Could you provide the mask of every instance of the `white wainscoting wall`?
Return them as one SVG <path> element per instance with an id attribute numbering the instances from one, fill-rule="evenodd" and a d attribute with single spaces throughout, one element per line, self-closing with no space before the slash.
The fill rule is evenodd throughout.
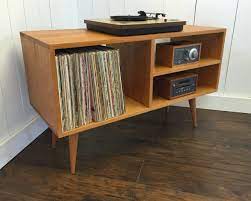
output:
<path id="1" fill-rule="evenodd" d="M 218 110 L 251 113 L 251 81 L 249 78 L 251 71 L 250 63 L 251 57 L 249 49 L 251 42 L 250 38 L 251 30 L 247 20 L 251 17 L 250 11 L 251 7 L 251 2 L 247 0 L 175 0 L 74 0 L 0 0 L 0 18 L 1 22 L 0 27 L 0 90 L 0 168 L 2 167 L 15 156 L 45 130 L 47 126 L 30 105 L 29 101 L 27 88 L 19 34 L 20 31 L 31 30 L 78 28 L 85 27 L 83 20 L 87 18 L 96 18 L 107 17 L 111 15 L 124 14 L 134 14 L 139 10 L 145 10 L 151 12 L 163 12 L 167 13 L 169 17 L 187 20 L 189 24 L 226 27 L 228 29 L 221 76 L 219 92 L 199 99 L 199 107 Z"/>

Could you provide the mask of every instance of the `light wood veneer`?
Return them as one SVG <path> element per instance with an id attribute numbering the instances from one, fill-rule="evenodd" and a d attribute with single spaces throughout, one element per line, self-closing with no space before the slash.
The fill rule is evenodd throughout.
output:
<path id="1" fill-rule="evenodd" d="M 190 100 L 194 123 L 196 126 L 195 98 L 207 94 L 217 91 L 219 80 L 222 57 L 226 30 L 222 28 L 218 28 L 194 26 L 185 26 L 182 32 L 167 33 L 132 36 L 121 37 L 90 31 L 84 29 L 64 30 L 33 31 L 25 32 L 21 32 L 21 38 L 26 69 L 30 101 L 33 106 L 48 124 L 55 135 L 53 138 L 53 146 L 56 142 L 56 139 L 69 136 L 69 141 L 71 168 L 71 172 L 75 174 L 78 134 L 84 131 L 127 118 L 171 105 L 181 101 Z M 126 98 L 126 113 L 120 116 L 100 122 L 94 122 L 66 132 L 62 130 L 61 113 L 60 109 L 55 60 L 55 50 L 59 49 L 99 45 L 103 44 L 113 46 L 120 49 L 121 61 L 121 68 L 124 91 Z M 183 65 L 177 67 L 171 68 L 167 66 L 161 66 L 155 65 L 155 56 L 156 44 L 154 40 L 168 38 L 174 41 L 188 40 L 197 43 L 202 43 L 201 58 L 199 62 L 193 64 Z M 198 73 L 198 88 L 196 93 L 175 99 L 171 100 L 167 100 L 156 95 L 155 84 L 155 77 L 182 72 L 184 71 L 193 72 Z"/>

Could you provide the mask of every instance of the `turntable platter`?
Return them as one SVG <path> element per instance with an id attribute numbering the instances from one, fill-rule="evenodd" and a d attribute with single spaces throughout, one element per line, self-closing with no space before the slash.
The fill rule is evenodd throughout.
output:
<path id="1" fill-rule="evenodd" d="M 149 18 L 148 17 L 144 16 L 135 16 L 129 15 L 127 16 L 111 16 L 111 19 L 117 21 L 145 21 Z"/>

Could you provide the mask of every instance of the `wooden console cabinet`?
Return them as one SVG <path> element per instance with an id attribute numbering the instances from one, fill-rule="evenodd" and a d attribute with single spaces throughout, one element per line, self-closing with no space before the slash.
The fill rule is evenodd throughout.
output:
<path id="1" fill-rule="evenodd" d="M 219 80 L 226 29 L 218 28 L 191 26 L 186 25 L 182 32 L 167 33 L 122 37 L 104 34 L 86 30 L 85 29 L 37 31 L 21 32 L 21 38 L 31 104 L 48 124 L 53 133 L 52 142 L 54 147 L 58 138 L 69 137 L 69 145 L 71 172 L 75 173 L 77 151 L 78 139 L 78 135 L 87 130 L 134 116 L 171 105 L 182 101 L 189 100 L 193 120 L 193 124 L 196 128 L 196 103 L 195 98 L 206 94 L 212 93 L 217 91 Z M 99 45 L 104 44 L 112 46 L 120 49 L 121 61 L 121 69 L 124 91 L 126 98 L 126 114 L 100 122 L 94 122 L 69 131 L 64 132 L 62 128 L 61 116 L 55 61 L 55 50 L 60 49 Z M 201 60 L 195 63 L 183 65 L 172 68 L 168 66 L 159 66 L 155 64 L 156 42 L 157 39 L 169 39 L 172 41 L 189 41 L 202 44 L 201 55 Z M 196 93 L 170 100 L 165 99 L 159 96 L 157 86 L 156 77 L 176 73 L 184 71 L 198 74 L 198 87 Z"/>

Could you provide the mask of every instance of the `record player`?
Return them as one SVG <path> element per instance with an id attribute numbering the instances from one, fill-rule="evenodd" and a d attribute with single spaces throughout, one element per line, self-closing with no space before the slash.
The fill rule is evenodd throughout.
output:
<path id="1" fill-rule="evenodd" d="M 165 18 L 167 14 L 161 13 L 147 13 L 143 11 L 139 11 L 137 16 L 127 15 L 129 16 L 111 16 L 110 19 L 105 19 L 87 20 L 83 21 L 87 24 L 87 29 L 100 32 L 116 35 L 122 36 L 139 35 L 150 34 L 170 32 L 178 32 L 183 30 L 183 27 L 186 23 L 186 21 L 182 21 L 173 19 L 169 19 Z"/>

